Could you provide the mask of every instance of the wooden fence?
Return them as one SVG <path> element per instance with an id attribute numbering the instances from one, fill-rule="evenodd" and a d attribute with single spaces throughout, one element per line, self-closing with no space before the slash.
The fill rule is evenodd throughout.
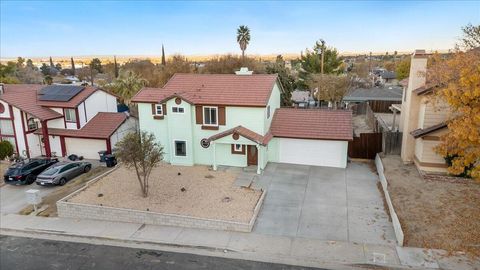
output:
<path id="1" fill-rule="evenodd" d="M 382 141 L 383 137 L 382 133 L 361 133 L 359 137 L 354 137 L 353 140 L 349 142 L 348 147 L 348 156 L 351 158 L 375 159 L 376 154 L 382 152 Z"/>

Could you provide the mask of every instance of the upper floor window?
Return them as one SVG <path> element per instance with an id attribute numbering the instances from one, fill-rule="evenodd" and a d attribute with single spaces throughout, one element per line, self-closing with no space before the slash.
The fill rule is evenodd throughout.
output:
<path id="1" fill-rule="evenodd" d="M 172 107 L 172 112 L 175 113 L 184 113 L 184 108 L 180 107 Z"/>
<path id="2" fill-rule="evenodd" d="M 271 118 L 270 117 L 270 105 L 268 105 L 267 108 L 267 119 Z"/>
<path id="3" fill-rule="evenodd" d="M 76 118 L 76 113 L 75 109 L 66 109 L 64 110 L 65 112 L 65 121 L 68 122 L 76 123 L 77 119 Z"/>
<path id="4" fill-rule="evenodd" d="M 218 108 L 216 107 L 209 107 L 205 106 L 204 108 L 203 106 L 203 124 L 209 126 L 217 126 L 218 124 Z"/>
<path id="5" fill-rule="evenodd" d="M 3 135 L 8 135 L 12 136 L 15 134 L 12 120 L 5 119 L 1 119 L 3 120 L 0 120 L 0 134 Z"/>
<path id="6" fill-rule="evenodd" d="M 163 114 L 163 108 L 162 104 L 156 104 L 155 107 L 155 115 L 160 116 L 164 115 Z"/>

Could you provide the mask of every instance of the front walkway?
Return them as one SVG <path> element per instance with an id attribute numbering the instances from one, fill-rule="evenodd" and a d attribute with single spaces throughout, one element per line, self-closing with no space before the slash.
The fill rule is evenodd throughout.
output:
<path id="1" fill-rule="evenodd" d="M 269 163 L 263 175 L 258 177 L 252 187 L 267 189 L 267 194 L 263 206 L 255 225 L 254 232 L 261 234 L 297 237 L 303 237 L 311 239 L 328 240 L 389 245 L 395 245 L 396 241 L 392 225 L 384 208 L 382 196 L 377 187 L 378 177 L 368 163 L 353 162 L 348 164 L 347 169 L 274 163 Z"/>

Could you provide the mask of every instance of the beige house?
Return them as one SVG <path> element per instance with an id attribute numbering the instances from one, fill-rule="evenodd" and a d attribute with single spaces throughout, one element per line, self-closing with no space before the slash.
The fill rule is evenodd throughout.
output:
<path id="1" fill-rule="evenodd" d="M 446 122 L 449 112 L 448 107 L 445 103 L 434 102 L 431 97 L 434 87 L 427 86 L 425 74 L 427 70 L 427 64 L 428 54 L 423 50 L 416 50 L 411 59 L 410 76 L 408 80 L 408 85 L 404 90 L 401 111 L 400 128 L 403 132 L 401 155 L 402 160 L 406 163 L 414 162 L 420 170 L 428 172 L 446 172 L 447 165 L 443 157 L 437 154 L 433 148 L 440 143 L 440 136 L 447 131 L 447 126 Z"/>

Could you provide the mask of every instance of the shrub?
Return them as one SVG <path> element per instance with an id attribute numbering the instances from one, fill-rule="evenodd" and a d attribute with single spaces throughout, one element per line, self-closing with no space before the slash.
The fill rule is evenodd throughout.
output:
<path id="1" fill-rule="evenodd" d="M 5 158 L 10 157 L 12 156 L 14 152 L 13 145 L 8 141 L 1 141 L 0 144 L 0 160 L 4 160 Z"/>

